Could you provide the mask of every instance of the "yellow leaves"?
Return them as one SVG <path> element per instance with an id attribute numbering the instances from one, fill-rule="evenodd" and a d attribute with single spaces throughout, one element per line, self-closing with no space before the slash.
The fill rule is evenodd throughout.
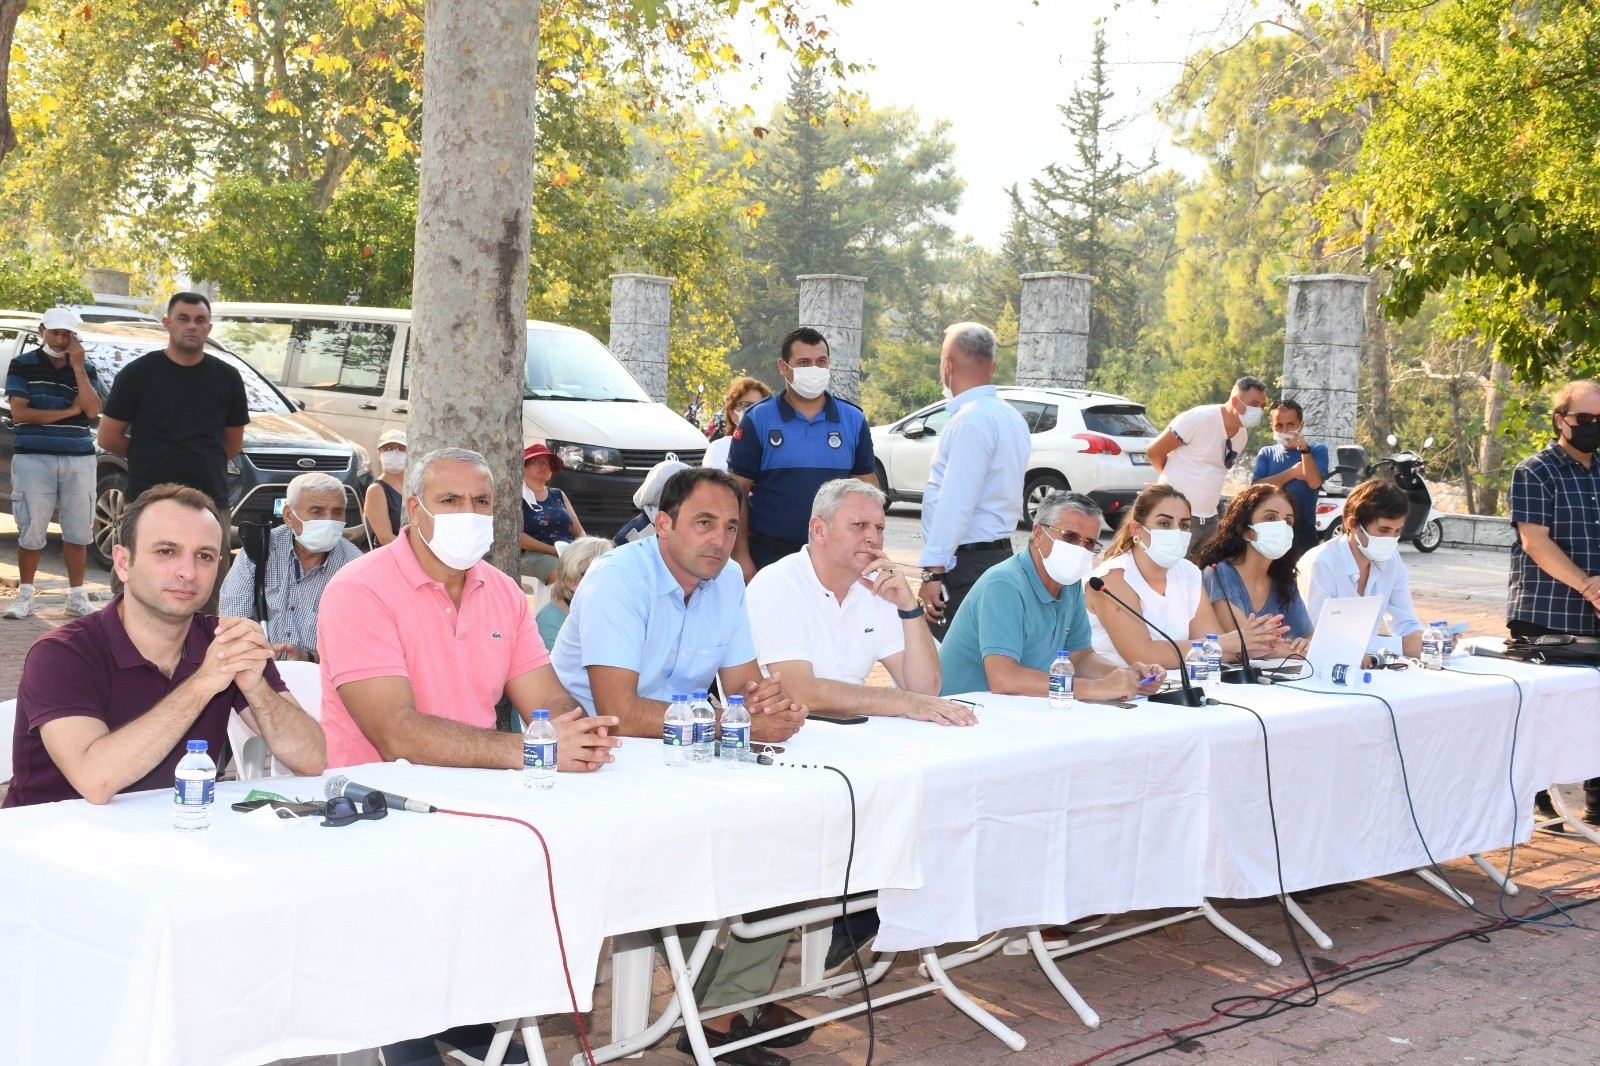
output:
<path id="1" fill-rule="evenodd" d="M 747 168 L 752 167 L 758 162 L 758 157 L 752 148 L 747 148 L 740 160 L 740 165 Z"/>
<path id="2" fill-rule="evenodd" d="M 61 101 L 53 95 L 46 94 L 39 97 L 34 108 L 45 116 L 52 115 L 61 109 Z"/>
<path id="3" fill-rule="evenodd" d="M 301 116 L 302 112 L 300 108 L 278 91 L 269 93 L 265 107 L 270 114 L 280 114 L 295 117 Z"/>
<path id="4" fill-rule="evenodd" d="M 347 74 L 352 70 L 352 64 L 347 57 L 331 53 L 323 53 L 315 56 L 312 61 L 312 67 L 315 72 L 329 76 Z"/>

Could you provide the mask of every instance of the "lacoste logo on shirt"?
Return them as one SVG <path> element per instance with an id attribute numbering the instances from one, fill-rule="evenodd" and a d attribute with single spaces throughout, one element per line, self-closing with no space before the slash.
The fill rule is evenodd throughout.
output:
<path id="1" fill-rule="evenodd" d="M 492 631 L 491 636 L 494 639 L 501 639 L 502 635 L 500 631 Z"/>
<path id="2" fill-rule="evenodd" d="M 875 632 L 875 627 L 866 627 L 864 632 L 869 634 Z"/>

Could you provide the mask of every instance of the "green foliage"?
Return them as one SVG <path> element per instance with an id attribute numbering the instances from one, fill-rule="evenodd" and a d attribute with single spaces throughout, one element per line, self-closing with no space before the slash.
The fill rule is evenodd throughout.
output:
<path id="1" fill-rule="evenodd" d="M 891 422 L 910 412 L 940 399 L 939 370 L 940 348 L 928 344 L 902 340 L 882 342 L 875 348 L 862 389 L 861 399 L 869 424 L 879 425 Z"/>
<path id="2" fill-rule="evenodd" d="M 65 262 L 36 255 L 25 248 L 14 247 L 0 250 L 0 308 L 39 312 L 58 304 L 92 303 L 94 298 L 77 271 Z"/>

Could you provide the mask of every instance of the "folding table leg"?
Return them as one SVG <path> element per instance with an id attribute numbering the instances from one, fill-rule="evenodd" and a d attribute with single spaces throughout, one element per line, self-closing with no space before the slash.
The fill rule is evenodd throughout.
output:
<path id="1" fill-rule="evenodd" d="M 663 930 L 662 943 L 674 981 L 676 998 L 694 1059 L 701 1066 L 715 1066 L 699 1019 L 699 1008 L 694 998 L 695 970 L 690 968 L 684 957 L 676 930 Z"/>
<path id="2" fill-rule="evenodd" d="M 826 956 L 832 942 L 832 921 L 808 924 L 801 927 L 801 970 L 800 983 L 806 986 L 823 980 L 826 966 Z"/>
<path id="3" fill-rule="evenodd" d="M 1442 894 L 1464 907 L 1471 908 L 1474 904 L 1473 899 L 1427 868 L 1419 868 L 1413 871 L 1416 875 Z"/>
<path id="4" fill-rule="evenodd" d="M 1332 941 L 1320 927 L 1316 925 L 1294 900 L 1289 895 L 1285 894 L 1278 897 L 1291 917 L 1312 939 L 1321 950 L 1328 950 L 1332 948 Z"/>
<path id="5" fill-rule="evenodd" d="M 671 970 L 680 993 L 668 1000 L 659 1017 L 646 1028 L 631 1036 L 594 1049 L 594 1063 L 599 1064 L 635 1055 L 657 1043 L 679 1021 L 682 996 L 686 994 L 692 1000 L 693 985 L 715 944 L 722 922 L 705 923 L 684 971 L 675 966 Z M 683 958 L 676 931 L 663 930 L 663 948 L 671 947 L 667 952 L 670 965 L 674 952 L 680 964 Z M 571 1061 L 571 1066 L 587 1066 L 586 1055 L 580 1050 Z M 690 1010 L 696 1017 L 695 1034 L 699 1035 L 697 1011 Z"/>
<path id="6" fill-rule="evenodd" d="M 610 1039 L 614 1042 L 625 1040 L 645 1030 L 649 1023 L 649 1012 L 656 952 L 649 933 L 639 932 L 612 937 L 612 1002 Z"/>
<path id="7" fill-rule="evenodd" d="M 1509 878 L 1509 871 L 1502 873 L 1498 868 L 1479 853 L 1473 853 L 1469 856 L 1489 878 L 1508 896 L 1513 896 L 1519 893 L 1519 887 Z"/>
<path id="8" fill-rule="evenodd" d="M 923 963 L 929 976 L 948 1000 L 970 1018 L 1013 1050 L 1023 1050 L 1026 1046 L 1026 1040 L 970 999 L 955 986 L 942 967 L 935 948 L 923 948 L 921 954 Z"/>
<path id="9" fill-rule="evenodd" d="M 1051 955 L 1038 928 L 1032 928 L 1027 935 L 1027 941 L 1038 964 L 1057 991 L 1078 1015 L 1085 1026 L 1091 1029 L 1099 1028 L 1100 1017 L 1086 1002 L 1061 972 Z"/>
<path id="10" fill-rule="evenodd" d="M 1200 913 L 1216 928 L 1238 944 L 1271 966 L 1279 966 L 1283 960 L 1279 954 L 1259 943 L 1223 917 L 1208 900 L 1201 902 Z"/>
<path id="11" fill-rule="evenodd" d="M 1561 796 L 1558 788 L 1551 787 L 1548 791 L 1552 804 L 1568 828 L 1580 834 L 1592 843 L 1600 845 L 1600 834 L 1569 810 Z"/>

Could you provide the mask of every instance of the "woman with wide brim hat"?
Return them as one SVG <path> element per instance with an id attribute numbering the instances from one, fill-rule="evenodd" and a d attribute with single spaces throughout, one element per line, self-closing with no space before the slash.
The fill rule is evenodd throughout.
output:
<path id="1" fill-rule="evenodd" d="M 561 460 L 543 441 L 527 445 L 524 451 L 524 483 L 522 493 L 521 573 L 547 583 L 560 553 L 574 539 L 585 535 L 581 522 L 567 497 L 560 489 L 548 487 L 548 481 L 564 467 Z"/>

